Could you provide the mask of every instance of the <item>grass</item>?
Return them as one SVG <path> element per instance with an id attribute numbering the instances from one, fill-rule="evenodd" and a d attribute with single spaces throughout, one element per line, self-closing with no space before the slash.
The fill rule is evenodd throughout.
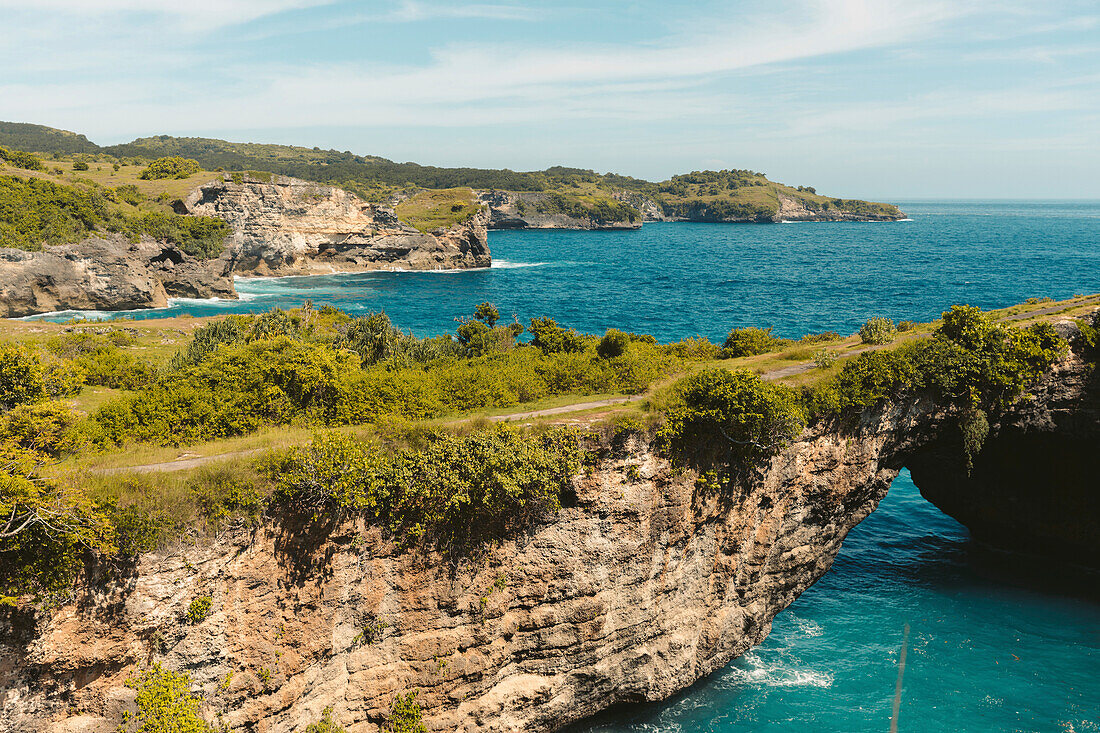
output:
<path id="1" fill-rule="evenodd" d="M 900 333 L 892 343 L 867 348 L 856 335 L 810 346 L 797 342 L 775 352 L 734 359 L 689 362 L 683 372 L 654 382 L 640 400 L 524 420 L 531 423 L 588 422 L 611 415 L 634 412 L 642 414 L 658 409 L 671 385 L 683 377 L 709 368 L 749 369 L 761 375 L 810 363 L 818 349 L 826 348 L 838 354 L 837 362 L 827 370 L 814 367 L 775 380 L 793 386 L 813 384 L 838 372 L 846 360 L 868 349 L 888 349 L 910 340 L 927 337 L 939 323 L 934 321 Z M 78 474 L 213 456 L 236 457 L 245 452 L 307 443 L 315 428 L 303 425 L 264 428 L 248 436 L 212 441 L 183 448 L 135 445 L 113 452 L 68 458 L 49 468 L 50 474 Z M 490 418 L 594 402 L 626 395 L 599 394 L 591 395 L 563 395 L 505 408 L 491 408 L 415 422 L 387 421 L 380 425 L 360 425 L 335 428 L 340 432 L 360 436 L 377 435 L 380 430 L 454 428 L 487 423 Z M 137 331 L 135 342 L 127 348 L 155 364 L 165 364 L 187 340 L 191 331 L 222 316 L 199 318 L 174 318 L 116 322 L 110 326 Z M 1039 302 L 990 311 L 992 318 L 1023 327 L 1039 320 L 1054 320 L 1084 314 L 1100 305 L 1100 295 L 1088 295 L 1057 302 Z M 42 344 L 71 325 L 0 319 L 0 341 L 18 340 Z M 89 413 L 122 392 L 102 387 L 87 387 L 73 401 L 76 408 Z"/>
<path id="2" fill-rule="evenodd" d="M 6 167 L 4 174 L 26 177 L 34 177 L 68 185 L 79 184 L 83 181 L 91 181 L 104 187 L 113 188 L 124 185 L 134 185 L 147 199 L 154 200 L 163 194 L 170 201 L 185 198 L 194 189 L 201 185 L 220 178 L 222 174 L 206 171 L 202 171 L 184 179 L 143 180 L 139 177 L 146 165 L 122 165 L 116 172 L 111 163 L 88 160 L 89 171 L 73 171 L 73 165 L 76 159 L 55 160 L 47 158 L 43 160 L 46 171 L 28 171 Z M 132 212 L 138 209 L 119 201 L 119 208 Z M 56 175 L 53 169 L 61 169 L 62 175 Z M 169 206 L 165 203 L 162 208 L 169 211 Z"/>
<path id="3" fill-rule="evenodd" d="M 482 206 L 475 199 L 472 189 L 460 187 L 448 189 L 421 191 L 399 203 L 395 208 L 395 212 L 400 220 L 422 232 L 431 232 L 441 229 L 446 229 L 465 222 L 474 217 Z"/>

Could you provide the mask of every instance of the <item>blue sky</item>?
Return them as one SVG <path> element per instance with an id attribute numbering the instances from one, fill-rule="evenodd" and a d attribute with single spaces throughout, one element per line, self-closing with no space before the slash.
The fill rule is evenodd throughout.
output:
<path id="1" fill-rule="evenodd" d="M 833 195 L 887 200 L 909 197 L 1100 198 L 1100 2 L 1089 1 L 784 0 L 675 3 L 646 0 L 605 2 L 416 0 L 353 2 L 312 0 L 0 0 L 0 119 L 34 122 L 79 131 L 102 145 L 158 133 L 337 148 L 432 164 L 535 169 L 558 163 L 657 179 L 698 168 L 752 168 L 786 183 L 810 185 Z"/>

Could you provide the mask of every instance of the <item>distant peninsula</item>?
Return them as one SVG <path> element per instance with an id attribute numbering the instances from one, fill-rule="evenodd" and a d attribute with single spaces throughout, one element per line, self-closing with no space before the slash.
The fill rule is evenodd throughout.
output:
<path id="1" fill-rule="evenodd" d="M 80 134 L 29 123 L 0 122 L 0 316 L 14 317 L 70 309 L 117 310 L 165 306 L 169 297 L 236 298 L 233 276 L 311 274 L 382 269 L 456 269 L 489 266 L 488 229 L 637 229 L 647 222 L 764 223 L 786 221 L 895 221 L 906 217 L 895 205 L 820 196 L 813 187 L 783 185 L 751 170 L 696 171 L 659 182 L 562 166 L 524 173 L 505 169 L 443 168 L 317 148 L 161 136 L 141 138 L 122 145 L 99 146 Z"/>

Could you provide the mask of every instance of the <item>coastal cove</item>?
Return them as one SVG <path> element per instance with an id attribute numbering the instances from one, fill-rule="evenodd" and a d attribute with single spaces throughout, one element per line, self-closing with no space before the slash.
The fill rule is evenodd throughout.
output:
<path id="1" fill-rule="evenodd" d="M 397 325 L 421 336 L 453 332 L 456 319 L 480 301 L 493 301 L 505 316 L 548 316 L 585 332 L 601 333 L 612 326 L 671 340 L 698 334 L 720 341 L 733 325 L 773 326 L 779 335 L 790 337 L 829 329 L 851 334 L 869 315 L 928 321 L 951 303 L 967 303 L 985 308 L 1004 307 L 1031 297 L 1064 298 L 1100 290 L 1100 202 L 899 202 L 912 222 L 834 222 L 763 225 L 682 223 L 649 223 L 634 231 L 490 231 L 491 268 L 452 271 L 382 272 L 276 278 L 237 278 L 241 300 L 175 300 L 169 308 L 110 313 L 69 311 L 32 317 L 61 322 L 73 317 L 108 318 L 123 315 L 139 319 L 183 315 L 205 316 L 295 307 L 308 299 L 356 313 L 385 310 Z"/>
<path id="2" fill-rule="evenodd" d="M 578 669 L 634 673 L 615 682 L 614 696 L 591 688 L 561 711 L 562 695 L 509 696 L 512 717 L 496 722 L 499 730 L 518 729 L 523 716 L 541 709 L 547 723 L 598 711 L 607 700 L 620 704 L 571 731 L 877 730 L 889 727 L 904 628 L 909 625 L 909 670 L 899 699 L 903 730 L 985 729 L 1094 730 L 1100 689 L 1091 671 L 1100 657 L 1095 571 L 989 550 L 923 498 L 904 470 L 879 509 L 851 533 L 833 562 L 844 531 L 874 509 L 898 467 L 921 465 L 918 447 L 955 424 L 920 400 L 895 405 L 899 413 L 864 411 L 863 449 L 819 425 L 773 468 L 766 492 L 729 517 L 731 537 L 751 526 L 755 506 L 766 512 L 784 499 L 792 474 L 806 481 L 795 495 L 811 497 L 804 506 L 774 510 L 777 542 L 693 557 L 706 573 L 675 575 L 668 608 L 684 608 L 714 592 L 713 577 L 758 594 L 732 603 L 744 620 L 705 638 L 731 644 L 688 679 L 667 664 L 694 646 L 676 631 L 631 639 L 641 665 L 617 658 L 620 631 L 602 617 L 589 619 L 587 592 L 554 612 L 582 620 L 573 647 L 594 657 Z M 243 301 L 177 301 L 172 308 L 129 313 L 136 318 L 264 311 L 312 302 L 360 314 L 384 309 L 397 325 L 423 335 L 454 332 L 456 319 L 480 301 L 495 301 L 504 322 L 544 315 L 592 334 L 614 326 L 671 340 L 699 333 L 719 342 L 731 325 L 771 325 L 784 337 L 829 329 L 851 334 L 870 315 L 929 321 L 955 302 L 994 308 L 1038 298 L 1100 292 L 1100 257 L 1094 239 L 1100 203 L 913 203 L 911 222 L 778 225 L 651 224 L 625 232 L 518 231 L 492 233 L 493 268 L 237 279 Z M 664 471 L 658 457 L 636 444 L 629 460 L 639 460 L 644 472 L 613 460 L 601 466 L 539 540 L 503 546 L 504 576 L 452 579 L 415 576 L 411 565 L 369 577 L 417 578 L 380 596 L 429 587 L 440 596 L 422 609 L 409 598 L 395 605 L 408 609 L 377 648 L 359 649 L 348 630 L 349 660 L 403 650 L 454 607 L 487 650 L 499 629 L 515 658 L 529 658 L 532 640 L 548 630 L 510 615 L 530 612 L 523 599 L 547 583 L 550 559 L 575 557 L 546 547 L 586 548 L 583 567 L 605 567 L 611 576 L 638 572 L 637 583 L 605 588 L 607 618 L 630 623 L 622 628 L 660 631 L 684 620 L 671 612 L 642 623 L 618 607 L 643 610 L 654 595 L 648 557 L 678 573 L 691 566 L 676 543 L 637 555 L 632 528 L 663 543 L 669 536 L 653 506 L 705 507 L 698 484 Z M 169 658 L 176 667 L 199 670 L 208 687 L 223 684 L 216 652 L 225 644 L 208 631 L 227 627 L 256 594 L 221 591 L 228 576 L 245 589 L 276 575 L 277 548 L 243 536 L 210 545 L 194 563 L 216 584 L 215 615 L 205 628 L 182 627 Z M 420 688 L 434 715 L 449 673 L 427 646 L 415 649 Z M 343 613 L 327 601 L 338 587 L 376 592 L 348 554 L 325 592 L 301 605 Z M 152 594 L 177 593 L 178 558 L 148 554 L 141 572 Z M 296 612 L 285 619 L 306 642 L 327 650 L 331 635 L 310 629 L 351 628 L 335 617 L 316 621 Z M 234 726 L 265 717 L 290 731 L 272 697 L 247 695 Z M 716 521 L 701 513 L 681 539 L 709 549 Z M 465 718 L 439 718 L 435 729 L 478 729 L 481 712 L 464 707 Z M 388 688 L 354 710 L 359 720 L 390 703 Z M 464 664 L 478 654 L 453 654 L 455 672 L 477 684 L 480 677 Z M 782 606 L 807 592 L 773 620 L 756 614 L 762 600 Z M 286 689 L 324 687 L 287 674 Z M 322 676 L 348 668 L 348 660 L 336 654 Z M 124 651 L 101 644 L 95 666 Z M 1029 305 L 1054 320 L 1062 306 Z M 472 589 L 470 598 L 450 599 L 452 587 Z M 557 651 L 533 656 L 555 669 Z M 587 633 L 609 645 L 597 649 L 580 640 Z M 249 654 L 267 642 L 242 636 Z M 632 701 L 669 696 L 666 702 L 637 707 Z M 388 563 L 392 557 L 372 548 L 367 554 Z M 189 600 L 163 597 L 158 609 Z M 834 487 L 836 495 L 818 496 L 818 485 Z M 164 323 L 169 328 L 191 329 L 186 320 Z M 274 605 L 248 610 L 268 618 Z M 77 314 L 48 315 L 57 322 Z M 357 683 L 348 689 L 383 689 Z"/>

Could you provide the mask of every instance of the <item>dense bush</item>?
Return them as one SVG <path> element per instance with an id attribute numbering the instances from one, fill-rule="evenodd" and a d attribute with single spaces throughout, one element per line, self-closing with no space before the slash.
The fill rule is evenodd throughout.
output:
<path id="1" fill-rule="evenodd" d="M 132 215 L 114 214 L 106 221 L 106 228 L 110 231 L 123 233 L 133 241 L 144 235 L 173 244 L 188 255 L 204 259 L 218 257 L 224 249 L 224 241 L 232 230 L 225 221 L 211 217 L 187 216 L 164 212 L 143 212 Z"/>
<path id="2" fill-rule="evenodd" d="M 385 733 L 426 733 L 427 729 L 422 721 L 421 707 L 417 699 L 417 691 L 413 691 L 404 695 L 400 694 L 396 695 L 391 705 L 391 710 L 384 727 Z"/>
<path id="3" fill-rule="evenodd" d="M 677 385 L 675 397 L 665 415 L 665 421 L 658 431 L 658 438 L 675 460 L 698 467 L 726 464 L 743 466 L 778 450 L 799 433 L 805 423 L 806 416 L 798 393 L 788 387 L 765 382 L 758 376 L 746 370 L 724 370 L 705 371 L 687 378 Z"/>
<path id="4" fill-rule="evenodd" d="M 608 329 L 604 336 L 600 339 L 596 350 L 598 355 L 602 358 L 609 359 L 621 356 L 625 354 L 630 345 L 631 340 L 629 335 L 617 329 Z"/>
<path id="5" fill-rule="evenodd" d="M 225 222 L 217 218 L 184 216 L 165 212 L 146 212 L 127 214 L 109 209 L 109 191 L 95 187 L 89 188 L 63 185 L 44 180 L 0 176 L 0 245 L 35 251 L 43 246 L 76 242 L 97 231 L 121 232 L 134 240 L 143 235 L 170 242 L 188 254 L 198 257 L 212 257 L 221 253 L 225 237 L 232 231 Z M 112 195 L 118 197 L 117 189 Z"/>
<path id="6" fill-rule="evenodd" d="M 202 167 L 197 161 L 179 156 L 157 158 L 151 162 L 145 170 L 140 174 L 140 178 L 145 180 L 170 178 L 183 179 L 201 171 Z"/>
<path id="7" fill-rule="evenodd" d="M 43 170 L 44 167 L 40 158 L 30 153 L 9 149 L 4 147 L 0 147 L 0 160 L 9 163 L 15 167 L 27 170 Z"/>
<path id="8" fill-rule="evenodd" d="M 447 551 L 464 552 L 523 528 L 560 508 L 560 498 L 571 477 L 579 470 L 582 453 L 577 433 L 565 428 L 553 428 L 539 436 L 502 426 L 461 437 L 443 434 L 432 436 L 423 450 L 390 452 L 337 433 L 319 434 L 308 447 L 292 449 L 269 456 L 265 467 L 276 487 L 275 499 L 315 513 L 361 513 L 378 521 L 401 542 L 412 543 L 426 538 Z"/>
<path id="9" fill-rule="evenodd" d="M 859 335 L 863 343 L 876 345 L 888 343 L 893 340 L 897 330 L 892 320 L 888 318 L 878 317 L 872 317 L 865 322 L 859 329 Z"/>
<path id="10" fill-rule="evenodd" d="M 136 691 L 137 714 L 131 719 L 126 719 L 119 729 L 120 733 L 214 733 L 214 728 L 203 719 L 199 699 L 192 696 L 190 675 L 183 673 L 176 673 L 165 669 L 158 663 L 151 668 L 138 673 L 127 681 L 127 686 Z"/>
<path id="11" fill-rule="evenodd" d="M 1019 329 L 995 323 L 976 307 L 956 306 L 943 314 L 943 324 L 934 331 L 931 338 L 914 341 L 894 350 L 865 352 L 847 363 L 835 379 L 813 391 L 811 399 L 814 412 L 848 412 L 926 390 L 939 398 L 967 409 L 1000 410 L 1008 406 L 1064 352 L 1065 343 L 1048 324 L 1042 323 Z"/>
<path id="12" fill-rule="evenodd" d="M 80 160 L 73 162 L 73 170 L 80 172 L 89 170 L 89 166 L 88 163 Z"/>
<path id="13" fill-rule="evenodd" d="M 566 329 L 550 318 L 531 318 L 527 331 L 532 335 L 531 345 L 542 350 L 545 354 L 562 353 L 575 353 L 584 351 L 588 342 L 587 338 L 574 329 Z"/>
<path id="14" fill-rule="evenodd" d="M 15 605 L 20 597 L 30 595 L 47 601 L 67 591 L 83 567 L 83 553 L 88 550 L 113 552 L 113 534 L 107 520 L 82 493 L 59 485 L 39 475 L 38 470 L 44 460 L 43 454 L 20 448 L 9 441 L 0 444 L 0 605 Z"/>
<path id="15" fill-rule="evenodd" d="M 790 342 L 772 336 L 772 328 L 744 327 L 746 328 L 733 328 L 729 333 L 723 345 L 722 356 L 726 358 L 734 358 L 761 354 L 778 349 Z"/>
<path id="16" fill-rule="evenodd" d="M 46 359 L 40 352 L 22 345 L 4 344 L 0 346 L 0 409 L 9 409 L 17 405 L 76 394 L 80 390 L 84 376 L 79 369 L 67 362 Z"/>

